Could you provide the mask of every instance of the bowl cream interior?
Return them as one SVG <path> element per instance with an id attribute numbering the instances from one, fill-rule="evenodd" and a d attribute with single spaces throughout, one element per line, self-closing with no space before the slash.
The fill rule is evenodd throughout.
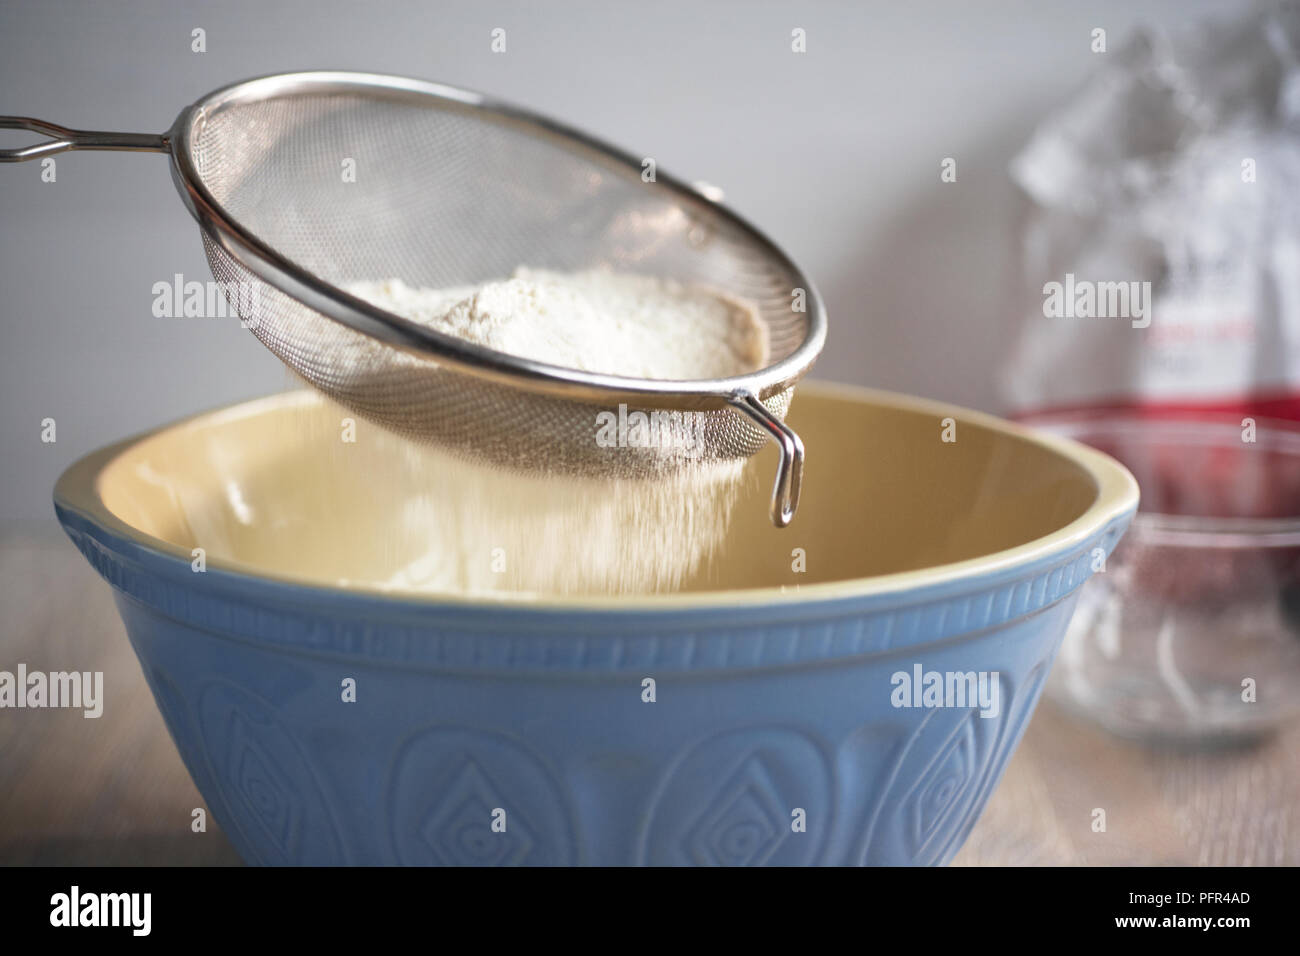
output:
<path id="1" fill-rule="evenodd" d="M 792 527 L 778 530 L 765 517 L 774 448 L 755 457 L 726 538 L 717 553 L 690 577 L 683 590 L 702 591 L 804 586 L 948 566 L 1027 546 L 1064 533 L 1096 508 L 1121 509 L 1136 499 L 1130 476 L 1110 460 L 1081 446 L 1031 434 L 986 416 L 866 390 L 811 384 L 802 387 L 789 417 L 809 448 L 802 503 Z M 410 491 L 410 474 L 387 466 L 384 456 L 399 453 L 401 442 L 347 445 L 340 440 L 340 410 L 310 392 L 280 395 L 201 416 L 95 455 L 67 475 L 57 491 L 75 507 L 101 508 L 133 532 L 185 552 L 204 546 L 209 564 L 323 585 L 375 586 L 412 557 L 394 548 L 392 530 L 402 518 L 398 504 Z M 942 417 L 956 414 L 956 442 L 941 441 Z M 202 541 L 193 521 L 195 501 L 204 503 Z M 797 547 L 806 554 L 803 573 L 793 571 Z M 92 502 L 79 502 L 78 482 L 86 484 Z"/>

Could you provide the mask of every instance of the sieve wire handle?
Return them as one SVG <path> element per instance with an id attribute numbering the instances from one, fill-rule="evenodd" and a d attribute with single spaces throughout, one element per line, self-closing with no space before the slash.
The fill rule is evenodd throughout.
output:
<path id="1" fill-rule="evenodd" d="M 752 393 L 741 391 L 732 395 L 729 400 L 730 404 L 757 424 L 776 442 L 780 450 L 780 458 L 771 501 L 771 519 L 777 527 L 786 527 L 793 518 L 799 502 L 804 458 L 804 446 L 799 436 L 777 417 Z"/>
<path id="2" fill-rule="evenodd" d="M 0 129 L 19 129 L 45 134 L 50 139 L 26 147 L 0 150 L 0 162 L 19 162 L 77 149 L 162 152 L 170 152 L 168 134 L 143 134 L 97 131 L 75 130 L 34 118 L 15 116 L 0 116 Z"/>

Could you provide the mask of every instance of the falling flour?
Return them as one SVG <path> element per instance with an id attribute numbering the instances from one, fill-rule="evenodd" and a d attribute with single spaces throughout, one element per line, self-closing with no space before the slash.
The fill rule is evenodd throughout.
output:
<path id="1" fill-rule="evenodd" d="M 674 590 L 699 569 L 723 540 L 745 468 L 742 461 L 691 461 L 656 478 L 612 480 L 495 468 L 377 431 L 371 439 L 382 474 L 375 474 L 377 492 L 389 495 L 395 511 L 391 528 L 377 530 L 390 537 L 394 562 L 376 583 L 393 589 L 443 593 L 620 594 Z M 767 332 L 751 306 L 714 291 L 655 277 L 600 271 L 562 273 L 520 267 L 510 278 L 469 288 L 417 289 L 395 279 L 351 283 L 349 292 L 395 314 L 501 352 L 584 371 L 667 380 L 727 377 L 755 370 L 768 362 Z M 356 354 L 358 364 L 373 359 L 367 354 Z"/>

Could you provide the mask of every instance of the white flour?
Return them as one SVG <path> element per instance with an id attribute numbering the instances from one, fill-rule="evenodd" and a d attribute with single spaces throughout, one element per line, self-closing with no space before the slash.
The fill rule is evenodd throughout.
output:
<path id="1" fill-rule="evenodd" d="M 458 459 L 435 448 L 411 444 L 388 434 L 374 436 L 378 464 L 390 473 L 377 476 L 377 492 L 387 488 L 394 504 L 393 528 L 383 530 L 402 559 L 378 584 L 400 590 L 463 594 L 489 591 L 539 594 L 638 593 L 674 590 L 706 561 L 724 537 L 744 469 L 743 462 L 689 462 L 669 477 L 619 481 L 514 472 Z M 654 277 L 595 271 L 565 274 L 520 267 L 511 278 L 473 288 L 415 289 L 395 279 L 353 283 L 346 290 L 391 312 L 503 352 L 571 368 L 655 379 L 694 379 L 732 376 L 757 369 L 768 361 L 767 332 L 750 306 L 712 291 Z"/>
<path id="2" fill-rule="evenodd" d="M 409 287 L 399 279 L 352 283 L 347 291 L 403 317 L 505 353 L 584 371 L 668 380 L 726 377 L 754 370 L 767 362 L 767 333 L 750 306 L 715 292 L 655 277 L 595 270 L 568 274 L 519 267 L 511 278 L 470 288 L 430 289 Z"/>

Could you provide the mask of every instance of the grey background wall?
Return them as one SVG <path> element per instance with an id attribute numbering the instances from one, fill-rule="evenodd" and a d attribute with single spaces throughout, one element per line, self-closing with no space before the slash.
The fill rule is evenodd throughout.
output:
<path id="1" fill-rule="evenodd" d="M 1068 95 L 1099 62 L 1088 46 L 1091 28 L 1106 27 L 1112 48 L 1138 24 L 1170 24 L 1238 6 L 1228 0 L 1102 0 L 1098 2 L 717 3 L 503 2 L 175 2 L 5 2 L 0 8 L 0 110 L 82 127 L 157 132 L 168 126 L 181 107 L 214 87 L 255 74 L 310 68 L 364 69 L 438 79 L 512 99 L 589 129 L 685 177 L 719 184 L 730 203 L 772 235 L 813 274 L 829 304 L 832 338 L 817 375 L 917 393 L 997 410 L 993 373 L 1011 321 L 1001 290 L 1010 262 L 1013 202 L 1005 166 L 1044 110 Z M 56 183 L 43 183 L 39 164 L 0 166 L 0 523 L 47 520 L 52 482 L 67 463 L 94 447 L 187 413 L 284 388 L 288 375 L 250 334 L 229 321 L 153 318 L 151 286 L 176 274 L 208 278 L 198 233 L 174 192 L 163 156 L 79 152 L 58 158 Z M 938 163 L 948 155 L 958 160 L 958 183 L 941 184 Z M 790 53 L 792 28 L 807 30 L 807 54 Z M 56 418 L 58 442 L 41 444 L 40 421 Z M 507 29 L 507 53 L 489 51 L 492 28 Z M 191 29 L 206 29 L 207 53 L 191 53 Z M 32 135 L 2 133 L 0 146 L 19 145 Z"/>

